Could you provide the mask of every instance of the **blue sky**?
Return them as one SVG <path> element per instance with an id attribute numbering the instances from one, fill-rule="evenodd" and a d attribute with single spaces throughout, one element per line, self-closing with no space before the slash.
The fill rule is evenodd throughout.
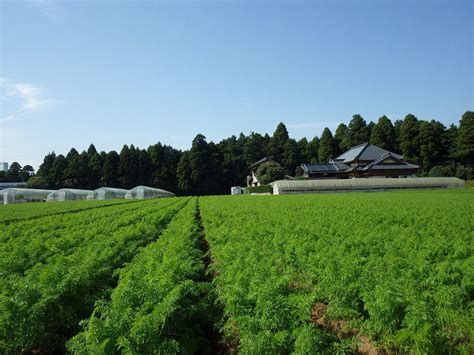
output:
<path id="1" fill-rule="evenodd" d="M 144 148 L 158 141 L 183 149 L 189 147 L 193 137 L 199 132 L 214 141 L 242 132 L 273 132 L 278 122 L 283 121 L 294 138 L 319 136 L 326 125 L 333 130 L 341 122 L 348 123 L 354 113 L 360 113 L 368 122 L 385 114 L 394 120 L 412 113 L 423 119 L 438 119 L 446 125 L 457 122 L 464 111 L 474 109 L 474 6 L 472 1 L 197 1 L 55 1 L 51 0 L 19 1 L 0 0 L 0 87 L 0 160 L 38 166 L 47 152 L 67 153 L 71 146 L 83 151 L 93 142 L 98 150 L 120 150 L 123 144 L 132 144 Z"/>

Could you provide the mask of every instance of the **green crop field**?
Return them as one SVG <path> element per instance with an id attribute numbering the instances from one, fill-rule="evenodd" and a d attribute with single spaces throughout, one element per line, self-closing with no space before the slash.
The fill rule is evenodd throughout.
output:
<path id="1" fill-rule="evenodd" d="M 0 353 L 150 354 L 187 353 L 302 354 L 325 353 L 474 353 L 474 189 L 454 190 L 278 196 L 221 196 L 176 198 L 140 201 L 88 201 L 49 204 L 37 203 L 0 207 Z"/>

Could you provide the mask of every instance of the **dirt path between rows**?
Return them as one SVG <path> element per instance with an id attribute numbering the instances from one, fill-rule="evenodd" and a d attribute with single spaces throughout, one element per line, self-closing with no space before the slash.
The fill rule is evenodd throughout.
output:
<path id="1" fill-rule="evenodd" d="M 223 309 L 216 300 L 216 296 L 214 293 L 211 298 L 215 306 L 215 318 L 213 324 L 209 324 L 209 326 L 206 330 L 206 336 L 211 346 L 211 353 L 216 355 L 231 354 L 237 353 L 224 340 L 222 333 L 219 331 L 217 323 L 223 319 Z M 195 219 L 199 230 L 199 247 L 203 253 L 203 260 L 205 265 L 204 276 L 203 274 L 204 281 L 211 283 L 216 275 L 210 270 L 210 266 L 213 262 L 208 242 L 206 238 L 205 230 L 202 221 L 201 212 L 198 197 L 197 208 Z"/>
<path id="2" fill-rule="evenodd" d="M 311 312 L 311 318 L 314 323 L 323 328 L 335 334 L 338 338 L 343 339 L 355 336 L 358 342 L 356 350 L 357 354 L 369 355 L 388 354 L 384 351 L 380 350 L 370 341 L 369 337 L 359 332 L 358 330 L 350 328 L 347 321 L 343 320 L 332 320 L 326 319 L 326 314 L 328 306 L 324 303 L 318 302 L 313 305 Z"/>

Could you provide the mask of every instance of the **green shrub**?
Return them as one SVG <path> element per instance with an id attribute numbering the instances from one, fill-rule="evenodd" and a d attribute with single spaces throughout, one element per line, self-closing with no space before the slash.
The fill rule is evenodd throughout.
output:
<path id="1" fill-rule="evenodd" d="M 272 186 L 268 185 L 260 185 L 262 186 L 251 187 L 247 188 L 246 192 L 250 194 L 251 193 L 272 193 L 273 191 L 273 190 Z"/>
<path id="2" fill-rule="evenodd" d="M 285 171 L 278 163 L 272 162 L 265 162 L 259 166 L 256 173 L 259 181 L 264 184 L 267 184 L 273 181 L 279 180 L 283 179 L 285 175 Z"/>

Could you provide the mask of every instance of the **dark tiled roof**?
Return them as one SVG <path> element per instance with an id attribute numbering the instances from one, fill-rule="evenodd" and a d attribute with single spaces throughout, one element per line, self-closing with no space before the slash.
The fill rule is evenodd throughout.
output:
<path id="1" fill-rule="evenodd" d="M 342 170 L 346 170 L 350 168 L 350 166 L 345 164 L 341 161 L 330 161 L 330 162 L 338 167 L 338 169 Z"/>
<path id="2" fill-rule="evenodd" d="M 389 170 L 398 169 L 418 169 L 420 166 L 412 164 L 406 162 L 401 159 L 401 156 L 390 152 L 388 152 L 381 156 L 366 166 L 365 166 L 363 170 L 378 170 L 391 169 Z M 384 161 L 390 158 L 394 160 L 399 164 L 380 164 Z"/>
<path id="3" fill-rule="evenodd" d="M 338 172 L 339 170 L 335 165 L 331 164 L 302 164 L 303 170 L 308 173 L 327 172 Z"/>
<path id="4" fill-rule="evenodd" d="M 404 170 L 411 169 L 415 170 L 419 168 L 419 166 L 407 163 L 408 164 L 404 164 L 376 165 L 371 167 L 370 170 Z"/>
<path id="5" fill-rule="evenodd" d="M 366 161 L 371 161 L 376 160 L 382 156 L 389 154 L 398 159 L 403 159 L 403 156 L 393 153 L 381 148 L 375 146 L 368 143 L 364 143 L 353 147 L 349 150 L 336 158 L 334 160 L 342 161 L 346 164 L 355 160 Z"/>
<path id="6" fill-rule="evenodd" d="M 364 149 L 368 144 L 369 143 L 364 143 L 353 147 L 344 153 L 334 159 L 334 160 L 347 161 L 353 161 Z"/>
<path id="7" fill-rule="evenodd" d="M 349 167 L 345 165 L 346 164 L 333 162 L 332 161 L 326 164 L 302 164 L 302 166 L 303 170 L 307 173 L 334 173 L 341 172 L 347 169 Z"/>

